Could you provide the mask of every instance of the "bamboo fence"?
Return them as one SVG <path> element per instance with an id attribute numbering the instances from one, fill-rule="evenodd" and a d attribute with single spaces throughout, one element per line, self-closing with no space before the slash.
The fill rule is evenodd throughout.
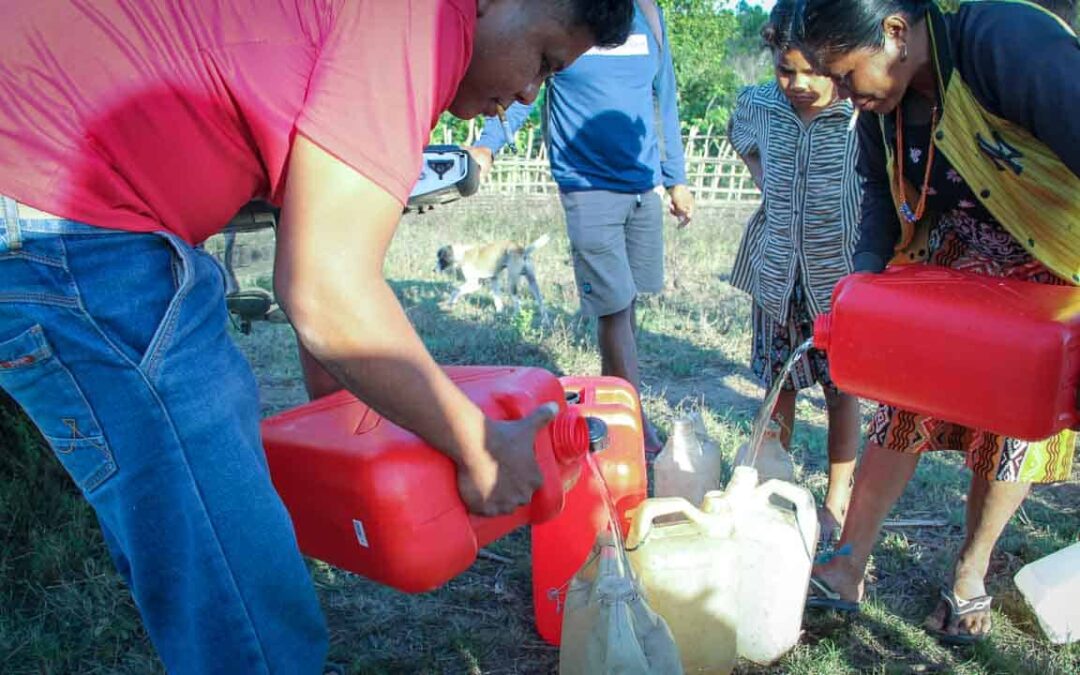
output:
<path id="1" fill-rule="evenodd" d="M 687 180 L 698 203 L 707 204 L 753 202 L 760 200 L 760 194 L 745 166 L 731 147 L 725 135 L 715 133 L 711 127 L 703 131 L 693 126 L 684 139 Z M 480 194 L 515 196 L 555 195 L 557 188 L 551 177 L 547 155 L 547 146 L 540 140 L 537 128 L 530 126 L 518 132 L 517 138 L 519 151 L 516 155 L 504 150 L 499 155 L 491 173 L 482 183 Z M 479 133 L 479 125 L 472 121 L 464 139 L 455 139 L 447 128 L 439 142 L 466 145 L 472 144 Z"/>

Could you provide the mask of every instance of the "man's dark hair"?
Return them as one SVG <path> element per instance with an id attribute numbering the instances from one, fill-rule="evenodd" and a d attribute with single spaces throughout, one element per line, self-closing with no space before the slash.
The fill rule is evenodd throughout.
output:
<path id="1" fill-rule="evenodd" d="M 885 41 L 883 26 L 884 19 L 892 15 L 903 15 L 913 23 L 921 21 L 933 0 L 794 0 L 792 20 L 792 39 L 812 51 L 824 55 L 847 53 L 862 48 L 881 48 Z"/>
<path id="2" fill-rule="evenodd" d="M 571 25 L 585 25 L 592 34 L 597 45 L 603 47 L 613 47 L 623 44 L 628 38 L 634 14 L 634 0 L 558 0 L 569 13 Z"/>

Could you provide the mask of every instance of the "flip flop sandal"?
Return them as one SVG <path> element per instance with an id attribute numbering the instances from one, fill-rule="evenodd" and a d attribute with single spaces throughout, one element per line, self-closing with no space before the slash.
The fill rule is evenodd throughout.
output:
<path id="1" fill-rule="evenodd" d="M 940 596 L 948 606 L 949 612 L 945 618 L 944 624 L 946 628 L 951 624 L 955 624 L 960 631 L 959 619 L 964 616 L 979 612 L 990 612 L 993 596 L 985 595 L 966 600 L 959 599 L 951 588 L 943 586 L 940 591 Z M 985 633 L 975 634 L 969 632 L 953 634 L 944 629 L 925 629 L 943 644 L 957 646 L 965 646 L 974 644 L 986 639 L 990 633 L 990 628 Z"/>
<path id="2" fill-rule="evenodd" d="M 806 607 L 813 609 L 828 609 L 847 614 L 857 614 L 860 610 L 860 603 L 856 601 L 845 600 L 822 579 L 812 574 L 810 581 L 809 593 L 806 602 Z M 815 564 L 824 564 L 838 556 L 849 556 L 851 552 L 851 545 L 847 544 L 839 549 L 823 553 L 816 558 Z"/>

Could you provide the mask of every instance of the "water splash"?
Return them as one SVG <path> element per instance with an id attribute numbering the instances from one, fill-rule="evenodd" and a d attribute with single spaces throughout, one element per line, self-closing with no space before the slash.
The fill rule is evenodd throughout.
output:
<path id="1" fill-rule="evenodd" d="M 751 467 L 755 464 L 757 456 L 764 439 L 766 428 L 772 416 L 773 410 L 783 385 L 796 362 L 813 347 L 813 337 L 799 346 L 792 352 L 781 371 L 776 378 L 754 420 L 750 442 L 750 452 L 747 453 L 748 463 Z"/>

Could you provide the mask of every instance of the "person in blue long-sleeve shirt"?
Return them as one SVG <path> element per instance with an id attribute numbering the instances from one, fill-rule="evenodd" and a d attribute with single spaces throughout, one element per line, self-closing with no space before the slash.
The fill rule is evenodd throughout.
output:
<path id="1" fill-rule="evenodd" d="M 692 216 L 695 202 L 687 185 L 676 97 L 675 75 L 661 13 L 652 0 L 637 0 L 632 32 L 624 45 L 609 49 L 592 49 L 565 70 L 557 70 L 548 79 L 543 115 L 553 179 L 557 183 L 565 213 L 582 312 L 598 317 L 598 334 L 603 374 L 622 377 L 638 388 L 640 384 L 635 334 L 635 301 L 639 293 L 657 293 L 663 289 L 663 207 L 656 186 L 666 187 L 671 200 L 671 211 L 684 226 Z M 470 151 L 486 171 L 495 154 L 508 141 L 499 120 L 487 117 L 481 136 Z M 505 113 L 512 133 L 522 127 L 536 99 L 516 101 Z M 646 452 L 653 456 L 661 448 L 654 428 L 646 422 Z"/>

